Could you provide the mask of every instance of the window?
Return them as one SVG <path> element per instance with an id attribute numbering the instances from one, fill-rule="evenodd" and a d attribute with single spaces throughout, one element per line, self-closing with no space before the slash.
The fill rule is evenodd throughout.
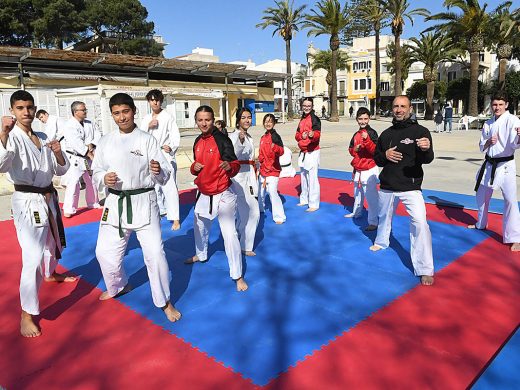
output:
<path id="1" fill-rule="evenodd" d="M 343 80 L 339 81 L 339 94 L 341 95 L 345 95 L 346 93 L 345 82 L 346 81 Z"/>
<path id="2" fill-rule="evenodd" d="M 354 80 L 354 90 L 357 91 L 364 91 L 371 90 L 372 88 L 372 82 L 371 78 L 360 78 L 362 79 L 358 79 Z"/>
<path id="3" fill-rule="evenodd" d="M 383 91 L 390 91 L 390 82 L 381 82 L 380 85 L 380 90 Z"/>
<path id="4" fill-rule="evenodd" d="M 354 90 L 359 90 L 359 80 L 355 79 L 357 80 L 354 80 Z"/>
<path id="5" fill-rule="evenodd" d="M 277 95 L 281 95 L 281 88 L 274 88 L 274 94 Z"/>
<path id="6" fill-rule="evenodd" d="M 485 57 L 485 53 L 479 53 L 479 60 L 480 62 L 484 62 Z"/>
<path id="7" fill-rule="evenodd" d="M 456 75 L 456 71 L 449 71 L 447 74 L 448 78 L 448 82 L 449 82 L 456 79 L 457 78 Z"/>
<path id="8" fill-rule="evenodd" d="M 366 72 L 367 70 L 371 70 L 372 64 L 372 62 L 370 61 L 361 61 L 359 62 L 354 62 L 353 65 L 353 71 L 356 72 Z"/>

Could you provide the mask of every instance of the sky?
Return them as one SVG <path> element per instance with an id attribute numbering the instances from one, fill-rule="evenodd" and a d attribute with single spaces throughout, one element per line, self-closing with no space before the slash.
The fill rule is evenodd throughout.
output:
<path id="1" fill-rule="evenodd" d="M 140 0 L 149 12 L 148 20 L 154 21 L 156 34 L 161 35 L 167 43 L 165 56 L 169 58 L 189 53 L 197 47 L 214 49 L 214 55 L 219 57 L 221 62 L 242 61 L 252 60 L 258 65 L 273 59 L 285 59 L 285 43 L 279 35 L 272 36 L 273 28 L 269 27 L 264 30 L 255 27 L 261 20 L 264 9 L 274 6 L 274 0 L 176 0 L 172 1 L 150 0 Z M 329 37 L 325 36 L 315 37 L 308 37 L 304 30 L 297 33 L 291 43 L 293 61 L 306 64 L 306 48 L 311 41 L 318 49 L 327 49 Z M 402 38 L 417 36 L 434 22 L 424 23 L 424 18 L 417 16 L 412 27 L 407 20 Z M 410 0 L 411 8 L 426 8 L 432 13 L 443 12 L 442 0 Z M 307 4 L 307 11 L 314 6 L 316 2 L 295 0 L 295 6 Z M 487 0 L 488 11 L 494 8 L 501 2 L 497 0 Z M 513 8 L 518 7 L 518 3 L 513 0 Z M 382 33 L 392 34 L 389 29 Z"/>

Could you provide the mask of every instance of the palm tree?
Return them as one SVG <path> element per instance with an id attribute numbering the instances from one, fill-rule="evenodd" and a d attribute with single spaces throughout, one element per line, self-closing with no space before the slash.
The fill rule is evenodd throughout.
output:
<path id="1" fill-rule="evenodd" d="M 510 43 L 515 41 L 515 35 L 518 35 L 518 30 L 520 27 L 520 21 L 515 20 L 509 9 L 513 2 L 508 1 L 508 2 L 502 4 L 503 8 L 501 7 L 491 14 L 491 18 L 489 26 L 490 28 L 487 35 L 491 38 L 491 46 L 495 49 L 497 57 L 499 60 L 499 69 L 498 86 L 500 90 L 505 89 L 505 75 L 508 62 L 512 54 L 513 45 Z M 520 36 L 517 36 L 516 41 L 517 42 L 520 37 Z"/>
<path id="2" fill-rule="evenodd" d="M 421 34 L 421 39 L 413 38 L 409 40 L 416 45 L 405 45 L 409 48 L 413 61 L 422 62 L 425 66 L 423 70 L 423 78 L 427 85 L 427 93 L 425 119 L 429 120 L 433 119 L 433 102 L 435 86 L 435 82 L 437 78 L 437 65 L 442 62 L 454 59 L 459 51 L 454 46 L 450 38 L 437 32 L 438 33 L 431 33 Z"/>
<path id="3" fill-rule="evenodd" d="M 275 0 L 276 7 L 270 7 L 264 10 L 263 22 L 256 25 L 256 27 L 264 29 L 270 26 L 274 26 L 273 36 L 277 33 L 284 39 L 286 46 L 286 73 L 289 75 L 287 79 L 288 113 L 289 120 L 293 119 L 292 86 L 291 55 L 291 41 L 297 31 L 304 20 L 304 16 L 303 12 L 307 5 L 294 8 L 294 1 L 284 0 Z"/>
<path id="4" fill-rule="evenodd" d="M 407 79 L 409 74 L 409 70 L 415 61 L 412 56 L 412 54 L 409 45 L 404 45 L 401 49 L 400 61 L 399 65 L 401 69 L 401 88 L 404 84 L 403 80 Z M 387 56 L 389 60 L 386 65 L 389 72 L 395 76 L 397 65 L 396 66 L 395 43 L 390 41 L 386 50 Z"/>
<path id="5" fill-rule="evenodd" d="M 448 8 L 448 12 L 443 12 L 427 17 L 427 20 L 437 20 L 443 22 L 427 30 L 435 29 L 440 32 L 445 33 L 455 42 L 459 43 L 461 48 L 470 53 L 470 75 L 469 104 L 468 115 L 473 116 L 478 116 L 478 92 L 479 60 L 479 53 L 484 50 L 486 37 L 486 32 L 489 28 L 490 16 L 486 11 L 487 2 L 481 8 L 479 0 L 445 0 L 443 5 Z M 453 7 L 461 10 L 461 14 L 450 11 Z M 504 5 L 499 5 L 498 10 Z"/>
<path id="6" fill-rule="evenodd" d="M 314 72 L 318 69 L 323 69 L 327 71 L 326 80 L 328 85 L 329 95 L 329 101 L 331 101 L 332 85 L 333 85 L 332 78 L 332 50 L 321 50 L 316 53 L 309 56 L 312 58 L 311 68 Z M 347 52 L 340 50 L 338 52 L 336 63 L 336 70 L 349 70 L 350 68 L 349 64 L 350 58 Z"/>
<path id="7" fill-rule="evenodd" d="M 329 44 L 331 51 L 331 86 L 330 101 L 331 105 L 330 112 L 330 121 L 337 122 L 339 121 L 337 102 L 337 77 L 336 75 L 338 54 L 340 42 L 339 34 L 348 24 L 351 18 L 347 4 L 342 7 L 339 0 L 321 0 L 314 6 L 318 9 L 311 9 L 311 13 L 306 16 L 304 27 L 309 29 L 308 36 L 330 35 L 330 40 Z"/>
<path id="8" fill-rule="evenodd" d="M 381 78 L 380 63 L 380 33 L 382 28 L 386 27 L 385 19 L 387 14 L 383 6 L 383 2 L 380 0 L 367 0 L 359 4 L 359 5 L 355 11 L 356 17 L 367 21 L 370 23 L 375 34 L 375 59 L 376 91 L 375 107 L 374 110 L 377 119 L 378 115 L 378 108 L 381 104 L 380 79 Z"/>
<path id="9" fill-rule="evenodd" d="M 401 95 L 402 93 L 402 87 L 401 82 L 402 78 L 401 61 L 400 57 L 402 52 L 400 42 L 400 38 L 403 32 L 405 23 L 405 19 L 408 19 L 413 26 L 413 15 L 425 16 L 425 17 L 430 15 L 429 11 L 424 8 L 420 8 L 409 10 L 410 5 L 408 0 L 381 0 L 383 7 L 389 15 L 389 20 L 392 32 L 394 36 L 395 52 L 395 70 L 394 91 L 396 96 Z"/>

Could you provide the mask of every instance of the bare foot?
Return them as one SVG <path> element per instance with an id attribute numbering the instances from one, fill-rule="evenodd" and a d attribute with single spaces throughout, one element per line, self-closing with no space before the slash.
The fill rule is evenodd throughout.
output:
<path id="1" fill-rule="evenodd" d="M 347 218 L 354 218 L 355 216 L 355 214 L 353 213 L 347 213 L 349 214 L 345 214 L 344 217 Z"/>
<path id="2" fill-rule="evenodd" d="M 424 286 L 430 286 L 434 284 L 434 277 L 432 276 L 426 275 L 422 275 L 421 277 L 420 275 L 421 283 Z"/>
<path id="3" fill-rule="evenodd" d="M 55 272 L 49 277 L 45 277 L 45 281 L 48 282 L 59 282 L 57 283 L 66 282 L 74 282 L 78 280 L 78 278 L 76 277 L 71 276 L 67 276 L 63 274 L 60 274 L 56 272 Z"/>
<path id="4" fill-rule="evenodd" d="M 37 325 L 34 322 L 31 314 L 27 313 L 23 310 L 21 316 L 20 329 L 21 335 L 24 337 L 32 338 L 37 337 L 41 335 L 41 332 Z"/>
<path id="5" fill-rule="evenodd" d="M 276 224 L 282 224 L 285 222 L 283 221 L 275 221 Z"/>
<path id="6" fill-rule="evenodd" d="M 236 283 L 237 291 L 242 292 L 242 291 L 246 291 L 248 288 L 248 286 L 243 277 L 242 277 L 237 280 L 236 279 Z"/>
<path id="7" fill-rule="evenodd" d="M 520 243 L 513 243 L 510 249 L 511 251 L 516 252 L 520 251 Z"/>
<path id="8" fill-rule="evenodd" d="M 256 256 L 256 253 L 252 251 L 242 251 L 242 253 L 246 256 Z"/>
<path id="9" fill-rule="evenodd" d="M 189 258 L 184 261 L 184 264 L 193 264 L 197 262 L 201 262 L 201 261 L 198 257 L 197 255 L 194 256 Z"/>
<path id="10" fill-rule="evenodd" d="M 374 251 L 378 251 L 384 248 L 376 244 L 373 245 L 369 247 L 370 250 L 376 252 Z"/>
<path id="11" fill-rule="evenodd" d="M 298 203 L 297 206 L 302 207 L 303 206 L 307 206 L 307 204 L 303 203 Z"/>
<path id="12" fill-rule="evenodd" d="M 318 208 L 310 208 L 310 207 L 304 211 L 309 212 L 314 212 L 318 210 Z"/>
<path id="13" fill-rule="evenodd" d="M 71 218 L 73 214 L 65 213 L 64 212 L 63 217 L 67 218 Z"/>
<path id="14" fill-rule="evenodd" d="M 162 309 L 164 312 L 169 321 L 174 322 L 178 321 L 181 317 L 181 314 L 169 301 Z"/>
<path id="15" fill-rule="evenodd" d="M 114 298 L 116 298 L 126 294 L 132 290 L 132 288 L 128 283 L 121 291 L 114 296 L 110 296 L 109 292 L 108 291 L 104 291 L 99 297 L 98 299 L 102 301 L 107 300 Z"/>
<path id="16" fill-rule="evenodd" d="M 472 225 L 468 225 L 467 228 L 469 229 L 484 230 L 486 229 L 479 228 L 474 224 L 470 224 Z"/>
<path id="17" fill-rule="evenodd" d="M 377 230 L 377 225 L 369 225 L 363 230 L 368 231 L 373 231 Z"/>
<path id="18" fill-rule="evenodd" d="M 181 227 L 180 221 L 178 220 L 174 220 L 172 225 L 171 230 L 175 231 L 180 229 Z"/>

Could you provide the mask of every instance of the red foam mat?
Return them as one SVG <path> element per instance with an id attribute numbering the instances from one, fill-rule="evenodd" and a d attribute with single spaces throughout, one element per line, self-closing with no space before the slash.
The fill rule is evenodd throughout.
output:
<path id="1" fill-rule="evenodd" d="M 0 304 L 2 308 L 0 319 L 0 385 L 9 389 L 44 389 L 48 388 L 99 389 L 118 388 L 139 389 L 162 388 L 194 389 L 199 388 L 237 388 L 252 387 L 252 383 L 193 348 L 181 340 L 115 301 L 100 302 L 97 298 L 101 292 L 85 282 L 56 284 L 44 283 L 40 291 L 42 337 L 34 339 L 25 339 L 19 335 L 19 323 L 20 311 L 18 289 L 20 270 L 20 250 L 18 246 L 12 221 L 0 222 L 3 234 L 0 238 L 0 246 L 3 262 L 0 272 Z"/>
<path id="2" fill-rule="evenodd" d="M 436 275 L 436 285 L 429 287 L 419 286 L 372 316 L 269 384 L 268 389 L 343 389 L 420 388 L 465 389 L 483 369 L 488 361 L 520 322 L 520 264 L 518 257 L 513 257 L 508 248 L 490 237 Z"/>

